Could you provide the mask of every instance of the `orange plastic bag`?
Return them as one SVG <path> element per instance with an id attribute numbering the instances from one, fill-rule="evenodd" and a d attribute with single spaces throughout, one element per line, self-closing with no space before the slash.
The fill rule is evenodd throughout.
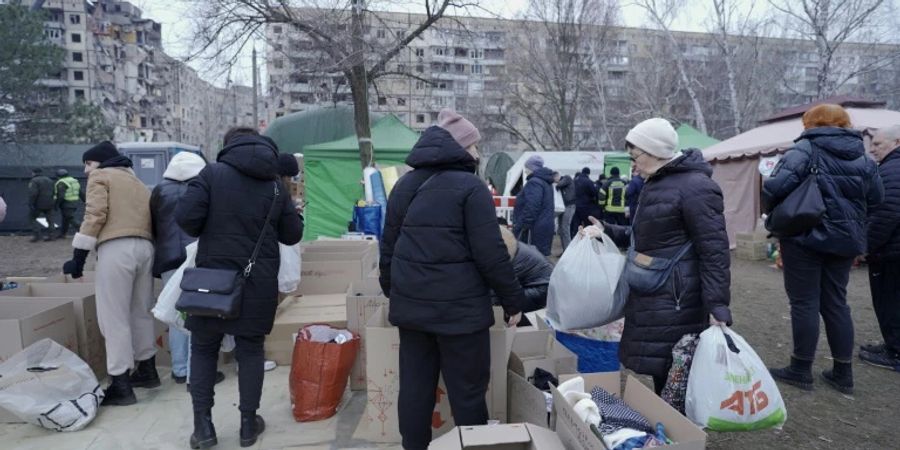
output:
<path id="1" fill-rule="evenodd" d="M 354 333 L 349 341 L 341 344 L 333 342 L 315 342 L 312 331 L 324 332 L 340 330 L 326 325 L 308 325 L 300 330 L 293 352 L 289 384 L 293 415 L 296 421 L 303 422 L 327 419 L 335 415 L 346 388 L 350 372 L 360 346 L 360 337 Z"/>

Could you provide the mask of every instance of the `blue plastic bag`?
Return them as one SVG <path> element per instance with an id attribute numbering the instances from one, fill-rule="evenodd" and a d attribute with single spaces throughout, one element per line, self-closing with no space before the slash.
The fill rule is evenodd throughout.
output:
<path id="1" fill-rule="evenodd" d="M 382 207 L 378 204 L 366 206 L 354 206 L 353 221 L 358 232 L 362 232 L 368 235 L 375 235 L 380 241 L 382 234 Z"/>

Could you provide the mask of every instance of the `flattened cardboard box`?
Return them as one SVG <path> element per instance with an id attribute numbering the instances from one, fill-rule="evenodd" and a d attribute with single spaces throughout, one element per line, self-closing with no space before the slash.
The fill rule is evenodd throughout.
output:
<path id="1" fill-rule="evenodd" d="M 368 386 L 366 411 L 355 434 L 356 438 L 365 439 L 377 442 L 397 443 L 401 441 L 398 422 L 397 405 L 399 390 L 399 331 L 388 322 L 388 308 L 380 306 L 367 324 L 366 335 L 367 341 L 367 351 L 371 357 L 366 359 Z M 507 422 L 507 365 L 516 329 L 505 327 L 502 310 L 495 308 L 496 325 L 490 330 L 491 354 L 491 379 L 486 397 L 490 419 Z M 433 436 L 442 436 L 454 426 L 446 388 L 441 379 L 436 394 L 436 403 L 432 419 Z"/>
<path id="2" fill-rule="evenodd" d="M 363 279 L 377 267 L 377 252 L 369 251 L 362 253 L 353 252 L 341 253 L 323 253 L 315 252 L 303 254 L 301 266 L 301 280 L 299 290 L 302 295 L 341 294 L 346 293 L 350 283 Z"/>
<path id="3" fill-rule="evenodd" d="M 432 441 L 429 446 L 429 450 L 493 449 L 498 450 L 564 450 L 563 444 L 555 433 L 547 429 L 532 424 L 522 423 L 515 424 L 457 427 L 446 434 Z"/>
<path id="4" fill-rule="evenodd" d="M 106 354 L 104 338 L 99 327 L 95 294 L 95 286 L 91 283 L 35 283 L 12 290 L 0 292 L 0 297 L 13 297 L 71 298 L 75 312 L 76 326 L 78 337 L 78 355 L 89 365 L 100 381 L 106 376 Z"/>
<path id="5" fill-rule="evenodd" d="M 594 387 L 598 386 L 623 399 L 626 404 L 647 418 L 651 424 L 663 423 L 667 436 L 675 443 L 661 448 L 676 450 L 704 450 L 708 435 L 631 375 L 627 378 L 624 395 L 620 395 L 621 383 L 621 374 L 617 372 L 586 374 L 579 375 L 584 378 L 586 391 L 590 392 Z M 556 431 L 566 448 L 570 450 L 605 450 L 603 443 L 578 416 L 556 388 L 552 387 L 554 399 L 554 407 L 557 413 Z M 573 378 L 576 375 L 560 376 L 560 382 Z"/>
<path id="6" fill-rule="evenodd" d="M 508 417 L 510 423 L 529 423 L 547 426 L 550 415 L 547 409 L 547 396 L 528 380 L 534 375 L 535 369 L 540 368 L 557 377 L 561 374 L 577 373 L 578 356 L 556 341 L 554 331 L 546 329 L 518 328 L 509 361 L 508 384 Z"/>
<path id="7" fill-rule="evenodd" d="M 363 280 L 352 283 L 346 294 L 347 328 L 360 336 L 360 348 L 351 373 L 350 383 L 352 391 L 365 391 L 367 387 L 366 366 L 366 323 L 375 313 L 379 307 L 388 305 L 388 299 L 384 297 L 380 285 L 376 279 L 367 278 Z"/>
<path id="8" fill-rule="evenodd" d="M 290 365 L 297 333 L 303 326 L 311 324 L 324 324 L 339 328 L 347 328 L 346 307 L 342 305 L 336 306 L 328 306 L 308 307 L 303 304 L 304 297 L 293 297 L 288 299 L 280 305 L 277 311 L 272 331 L 265 339 L 265 358 L 274 361 L 279 365 Z"/>
<path id="9" fill-rule="evenodd" d="M 76 353 L 78 352 L 78 342 L 72 298 L 5 297 L 0 303 L 0 361 L 5 360 L 32 344 L 44 338 L 49 338 Z M 0 407 L 0 423 L 17 423 L 22 421 L 4 409 Z"/>

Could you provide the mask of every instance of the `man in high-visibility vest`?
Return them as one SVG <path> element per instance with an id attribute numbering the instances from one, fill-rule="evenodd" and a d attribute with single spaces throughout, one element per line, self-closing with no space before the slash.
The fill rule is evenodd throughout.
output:
<path id="1" fill-rule="evenodd" d="M 61 222 L 59 232 L 59 237 L 63 238 L 67 236 L 70 229 L 74 232 L 80 228 L 80 225 L 75 217 L 81 199 L 81 185 L 75 178 L 71 177 L 66 169 L 59 169 L 57 172 L 57 180 L 54 187 L 54 197 L 56 205 L 61 213 Z"/>
<path id="2" fill-rule="evenodd" d="M 625 215 L 626 207 L 626 192 L 627 184 L 620 176 L 620 169 L 617 167 L 613 167 L 610 172 L 610 176 L 605 182 L 600 190 L 599 195 L 601 203 L 604 207 L 604 221 L 611 224 L 622 225 L 627 225 L 627 220 Z"/>

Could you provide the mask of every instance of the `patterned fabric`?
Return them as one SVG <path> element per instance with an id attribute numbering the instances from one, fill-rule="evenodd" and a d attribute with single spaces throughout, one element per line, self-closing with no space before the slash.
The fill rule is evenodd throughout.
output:
<path id="1" fill-rule="evenodd" d="M 624 428 L 629 428 L 648 433 L 653 433 L 654 429 L 646 418 L 625 404 L 625 402 L 599 387 L 595 387 L 591 393 L 592 399 L 599 406 L 602 418 L 602 422 L 599 428 L 602 435 L 607 435 Z"/>
<path id="2" fill-rule="evenodd" d="M 699 335 L 695 334 L 687 334 L 675 345 L 672 352 L 673 362 L 667 380 L 660 397 L 681 413 L 685 415 L 685 400 L 688 382 L 688 378 L 692 362 L 693 357 L 699 341 Z"/>

